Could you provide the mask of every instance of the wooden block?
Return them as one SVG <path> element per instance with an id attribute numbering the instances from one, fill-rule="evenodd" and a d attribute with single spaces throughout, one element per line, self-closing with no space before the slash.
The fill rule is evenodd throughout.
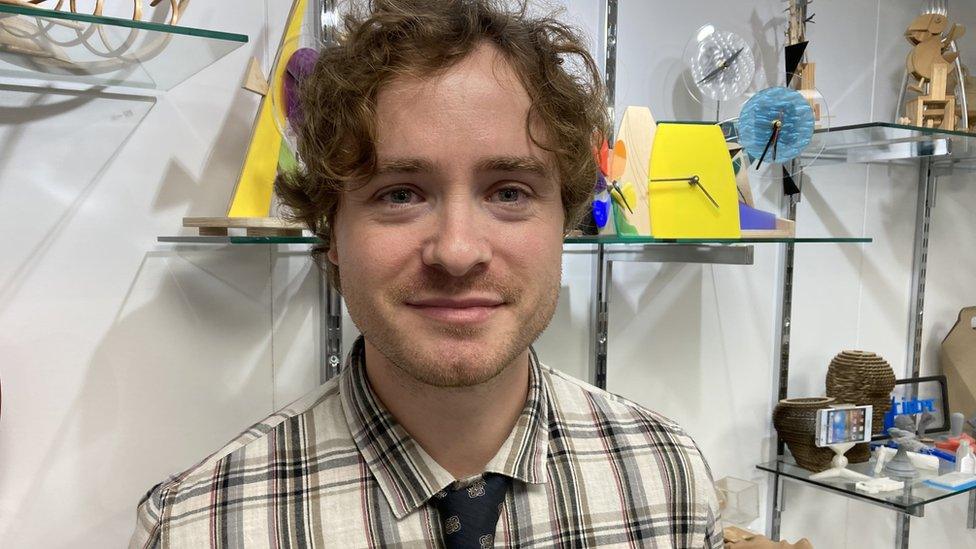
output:
<path id="1" fill-rule="evenodd" d="M 742 238 L 795 238 L 795 222 L 787 219 L 777 218 L 776 225 L 776 229 L 770 230 L 742 230 Z"/>
<path id="2" fill-rule="evenodd" d="M 801 75 L 800 88 L 804 90 L 811 90 L 815 89 L 815 63 L 807 63 L 801 64 L 800 75 Z"/>
<path id="3" fill-rule="evenodd" d="M 905 118 L 909 118 L 909 125 L 921 126 L 925 126 L 925 120 L 923 115 L 924 111 L 923 101 L 919 98 L 914 98 L 906 103 Z"/>
<path id="4" fill-rule="evenodd" d="M 183 221 L 183 227 L 197 227 L 201 236 L 227 236 L 230 229 L 245 229 L 246 236 L 302 236 L 305 227 L 301 224 L 289 222 L 279 218 L 251 218 L 229 217 L 186 217 Z"/>
<path id="5" fill-rule="evenodd" d="M 628 223 L 637 229 L 639 235 L 650 236 L 651 230 L 647 184 L 651 151 L 657 127 L 651 112 L 648 107 L 628 106 L 624 112 L 617 138 L 625 143 L 627 151 L 626 167 L 619 181 L 621 185 L 632 183 L 637 193 L 636 204 L 631 204 L 634 213 L 626 212 L 625 217 Z"/>
<path id="6" fill-rule="evenodd" d="M 242 87 L 259 95 L 265 96 L 269 93 L 270 87 L 268 82 L 261 71 L 260 62 L 253 56 L 248 65 L 244 81 Z"/>
<path id="7" fill-rule="evenodd" d="M 821 107 L 817 100 L 818 96 L 818 92 L 812 88 L 810 89 L 801 89 L 797 91 L 805 98 L 812 109 L 814 113 L 814 120 L 818 122 L 821 120 Z"/>
<path id="8" fill-rule="evenodd" d="M 954 96 L 948 96 L 944 112 L 949 113 L 948 116 L 943 115 L 941 128 L 948 131 L 953 131 L 956 129 L 955 100 Z"/>
<path id="9" fill-rule="evenodd" d="M 246 236 L 264 237 L 273 236 L 291 236 L 298 237 L 302 236 L 302 231 L 299 229 L 285 229 L 263 228 L 246 228 Z"/>
<path id="10" fill-rule="evenodd" d="M 932 76 L 931 83 L 929 87 L 930 93 L 926 99 L 931 100 L 945 100 L 947 89 L 946 91 L 949 64 L 941 61 L 935 62 L 932 67 Z"/>
<path id="11" fill-rule="evenodd" d="M 735 526 L 728 526 L 723 529 L 723 535 L 725 543 L 737 543 L 750 540 L 758 535 L 754 533 Z"/>
<path id="12" fill-rule="evenodd" d="M 740 151 L 734 155 L 733 160 L 738 158 L 740 162 L 739 170 L 735 176 L 738 191 L 743 202 L 750 207 L 755 207 L 754 200 L 748 175 L 749 162 L 747 153 Z"/>
<path id="13" fill-rule="evenodd" d="M 788 233 L 791 237 L 795 235 L 795 222 L 791 220 L 782 218 L 777 218 L 776 225 L 776 231 L 782 231 Z"/>

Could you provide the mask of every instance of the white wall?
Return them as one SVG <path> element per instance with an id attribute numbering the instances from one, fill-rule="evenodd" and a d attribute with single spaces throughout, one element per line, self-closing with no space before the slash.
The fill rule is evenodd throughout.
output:
<path id="1" fill-rule="evenodd" d="M 0 547 L 109 547 L 122 545 L 131 531 L 136 500 L 154 483 L 187 467 L 255 421 L 314 387 L 318 379 L 317 278 L 301 247 L 200 247 L 157 244 L 155 236 L 179 233 L 181 216 L 222 213 L 238 171 L 258 101 L 238 87 L 248 58 L 254 54 L 268 66 L 289 6 L 283 0 L 193 3 L 183 24 L 247 34 L 251 42 L 176 88 L 152 99 L 57 92 L 0 85 L 0 233 L 4 235 L 0 262 L 0 371 L 5 396 L 0 428 Z M 766 483 L 753 465 L 768 458 L 774 375 L 778 245 L 758 245 L 754 266 L 616 265 L 611 295 L 609 388 L 681 421 L 698 441 L 718 477 L 731 475 Z M 797 246 L 791 396 L 820 394 L 829 357 L 845 348 L 862 348 L 886 355 L 900 375 L 904 367 L 916 179 L 912 168 L 840 166 L 813 169 L 800 206 L 798 232 L 805 236 L 864 234 L 876 238 L 874 244 Z M 759 37 L 770 82 L 782 70 L 783 14 L 781 1 L 620 1 L 617 106 L 649 105 L 659 120 L 698 117 L 713 110 L 690 102 L 680 79 L 682 49 L 693 31 L 706 22 L 718 22 Z M 890 118 L 907 46 L 900 34 L 919 6 L 916 0 L 816 0 L 810 52 L 835 125 Z M 976 302 L 976 254 L 966 235 L 974 231 L 976 202 L 968 172 L 942 179 L 932 228 L 923 371 L 937 369 L 937 346 L 962 306 Z M 888 511 L 788 484 L 783 533 L 787 538 L 809 537 L 817 548 L 891 546 L 895 517 Z M 536 345 L 545 362 L 583 377 L 587 371 L 591 260 L 579 251 L 565 255 L 563 289 L 554 323 Z M 976 534 L 964 528 L 965 497 L 933 505 L 912 527 L 913 547 L 976 541 Z M 593 36 L 593 53 L 601 52 L 601 1 L 567 1 L 571 18 Z M 756 177 L 753 190 L 766 209 L 778 208 L 778 183 Z M 955 1 L 951 8 L 961 22 L 976 28 L 976 8 Z M 976 53 L 976 38 L 966 37 L 962 51 Z M 346 318 L 346 348 L 355 330 Z M 729 104 L 721 112 L 732 117 L 739 106 Z"/>
<path id="2" fill-rule="evenodd" d="M 251 424 L 309 390 L 316 382 L 316 281 L 301 246 L 294 251 L 257 246 L 209 247 L 159 245 L 156 236 L 178 234 L 183 215 L 221 215 L 238 174 L 257 104 L 256 96 L 239 88 L 250 55 L 269 63 L 290 4 L 279 0 L 193 3 L 182 24 L 249 35 L 249 43 L 176 88 L 149 100 L 86 93 L 81 95 L 6 86 L 14 80 L 0 81 L 0 235 L 0 374 L 3 384 L 3 415 L 0 424 L 0 548 L 121 547 L 134 527 L 135 505 L 146 490 L 168 474 L 185 469 Z"/>

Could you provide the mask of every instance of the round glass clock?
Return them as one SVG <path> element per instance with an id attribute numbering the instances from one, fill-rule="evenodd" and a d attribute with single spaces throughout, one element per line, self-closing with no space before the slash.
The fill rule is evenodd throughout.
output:
<path id="1" fill-rule="evenodd" d="M 795 159 L 810 144 L 814 131 L 815 118 L 811 105 L 798 91 L 783 87 L 771 87 L 758 92 L 745 103 L 740 112 L 738 127 L 739 140 L 750 156 L 757 159 L 756 170 L 764 163 L 782 163 Z"/>
<path id="2" fill-rule="evenodd" d="M 725 101 L 738 96 L 745 92 L 752 82 L 756 71 L 757 59 L 753 49 L 747 41 L 734 32 L 721 30 L 710 24 L 699 29 L 686 48 L 684 58 L 689 70 L 690 87 L 699 90 L 702 95 L 716 101 Z"/>

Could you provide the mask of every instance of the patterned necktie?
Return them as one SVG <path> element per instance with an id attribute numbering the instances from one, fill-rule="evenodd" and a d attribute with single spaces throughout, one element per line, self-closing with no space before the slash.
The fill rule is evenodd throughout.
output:
<path id="1" fill-rule="evenodd" d="M 496 527 L 505 495 L 511 483 L 511 478 L 493 473 L 486 473 L 483 478 L 465 487 L 438 492 L 432 499 L 441 518 L 444 542 L 448 549 L 487 549 L 493 547 Z"/>

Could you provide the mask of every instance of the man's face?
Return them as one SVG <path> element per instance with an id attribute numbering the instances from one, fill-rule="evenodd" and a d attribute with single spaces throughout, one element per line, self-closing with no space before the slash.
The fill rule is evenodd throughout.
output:
<path id="1" fill-rule="evenodd" d="M 523 354 L 550 321 L 555 309 L 559 288 L 564 217 L 559 186 L 551 155 L 531 142 L 526 126 L 530 99 L 510 66 L 492 46 L 482 46 L 447 72 L 422 79 L 401 77 L 385 85 L 378 94 L 376 110 L 378 174 L 363 186 L 354 186 L 341 198 L 329 259 L 338 265 L 348 312 L 371 346 L 413 378 L 432 386 L 473 386 L 491 379 Z M 533 133 L 544 138 L 541 128 Z"/>

